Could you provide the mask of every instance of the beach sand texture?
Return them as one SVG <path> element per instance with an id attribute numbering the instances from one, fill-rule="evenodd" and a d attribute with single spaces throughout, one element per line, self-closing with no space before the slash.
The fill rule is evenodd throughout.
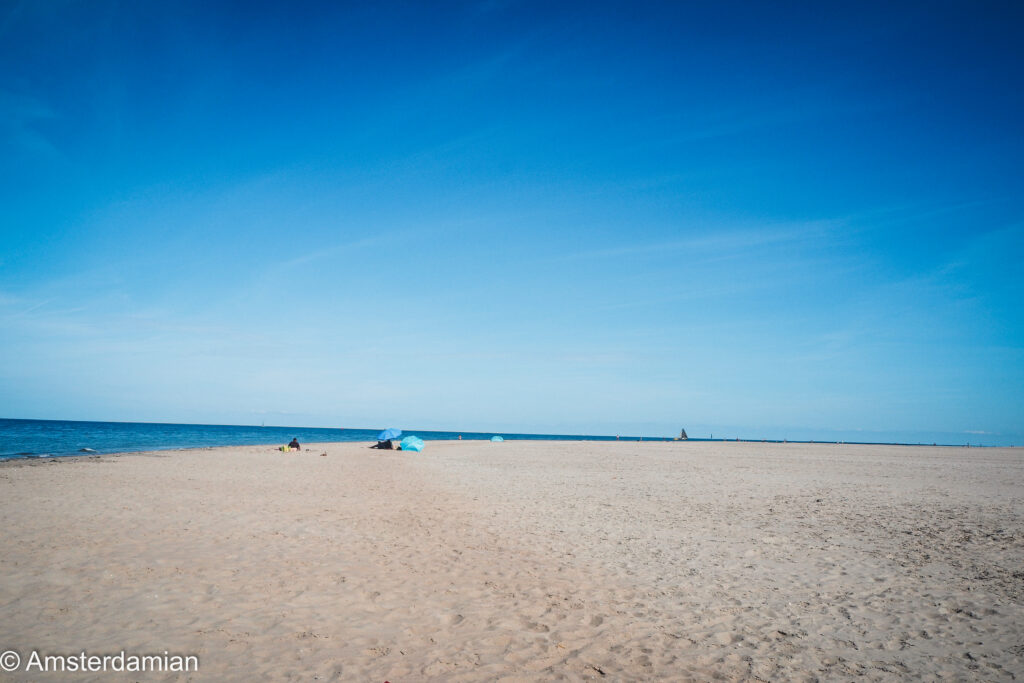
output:
<path id="1" fill-rule="evenodd" d="M 373 451 L 364 444 L 327 444 L 289 455 L 262 446 L 11 463 L 0 468 L 0 649 L 46 653 L 174 653 L 199 655 L 198 680 L 507 681 L 562 680 L 1010 680 L 1024 678 L 1024 458 L 1022 450 L 804 444 L 430 441 L 422 454 Z M 185 680 L 185 675 L 135 675 L 132 680 Z M 16 680 L 61 680 L 37 673 L 7 676 Z"/>

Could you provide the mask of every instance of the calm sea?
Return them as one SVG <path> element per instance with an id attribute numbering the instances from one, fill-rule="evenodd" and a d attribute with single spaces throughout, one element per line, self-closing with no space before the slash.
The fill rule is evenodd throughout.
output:
<path id="1" fill-rule="evenodd" d="M 285 444 L 295 437 L 301 443 L 328 442 L 372 442 L 383 428 L 365 429 L 338 429 L 293 427 L 104 422 L 0 419 L 0 459 L 67 456 L 88 453 L 112 453 L 206 447 L 272 444 Z M 614 436 L 524 434 L 432 431 L 413 430 L 404 432 L 403 436 L 412 434 L 427 440 L 451 440 L 459 438 L 481 440 L 497 435 L 509 440 L 616 440 Z M 621 437 L 634 440 L 639 437 Z"/>

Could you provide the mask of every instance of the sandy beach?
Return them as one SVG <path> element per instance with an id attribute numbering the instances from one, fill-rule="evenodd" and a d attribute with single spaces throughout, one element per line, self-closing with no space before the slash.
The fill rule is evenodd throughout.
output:
<path id="1" fill-rule="evenodd" d="M 7 463 L 0 467 L 0 548 L 0 649 L 42 654 L 173 653 L 197 655 L 198 674 L 120 674 L 133 680 L 516 681 L 553 680 L 1013 680 L 1024 676 L 1024 450 L 803 444 L 798 443 L 430 442 L 423 454 L 369 451 L 365 444 L 325 444 L 287 455 L 268 447 L 242 447 Z M 40 674 L 0 674 L 14 680 L 111 680 L 111 674 Z"/>

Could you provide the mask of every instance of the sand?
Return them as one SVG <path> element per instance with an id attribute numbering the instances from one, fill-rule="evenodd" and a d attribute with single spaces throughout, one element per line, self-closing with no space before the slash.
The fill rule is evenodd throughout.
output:
<path id="1" fill-rule="evenodd" d="M 422 454 L 374 451 L 361 444 L 328 444 L 288 455 L 260 446 L 13 463 L 0 467 L 0 650 L 45 654 L 174 653 L 198 655 L 198 674 L 122 674 L 128 680 L 532 681 L 537 680 L 1011 680 L 1024 676 L 1024 454 L 1021 450 L 800 444 L 430 441 Z M 64 674 L 74 680 L 120 680 L 109 674 Z M 21 673 L 14 680 L 58 680 L 62 676 Z"/>

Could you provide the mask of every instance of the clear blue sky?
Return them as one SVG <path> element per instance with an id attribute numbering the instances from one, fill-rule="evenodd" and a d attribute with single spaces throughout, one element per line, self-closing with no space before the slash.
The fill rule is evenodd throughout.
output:
<path id="1" fill-rule="evenodd" d="M 665 435 L 820 438 L 1024 444 L 1024 94 L 1021 3 L 520 3 L 369 3 L 63 2 L 0 2 L 0 417 L 119 420 Z"/>

